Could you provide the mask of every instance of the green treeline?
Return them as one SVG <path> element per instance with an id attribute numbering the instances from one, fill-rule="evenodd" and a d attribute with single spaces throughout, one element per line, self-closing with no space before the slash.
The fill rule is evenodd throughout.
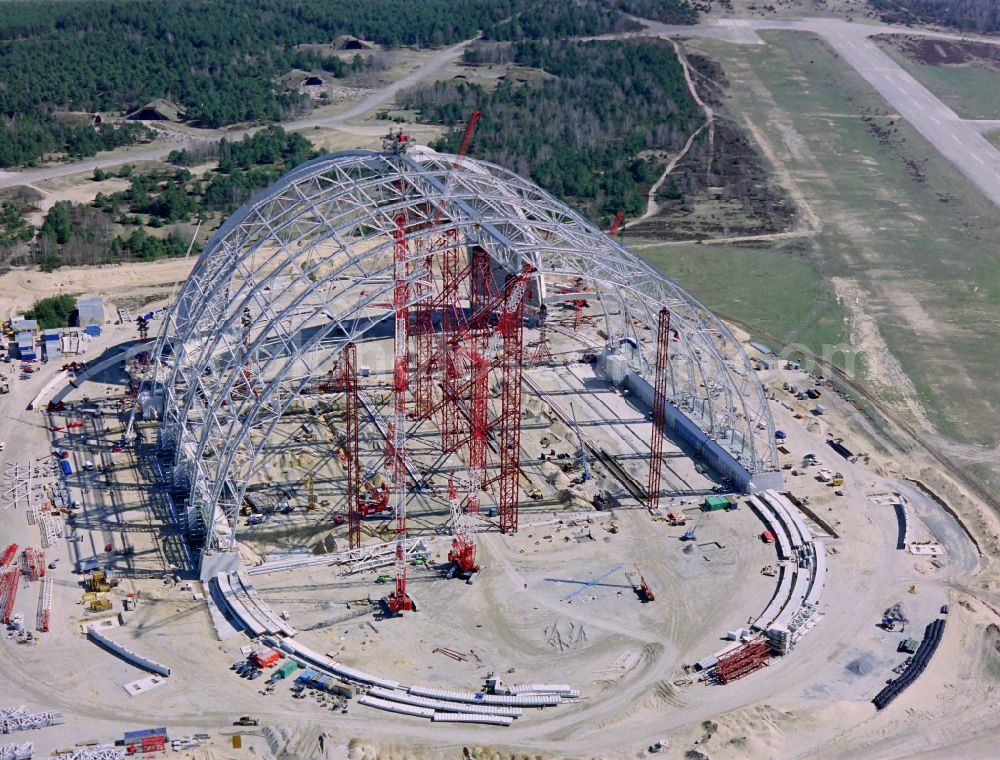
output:
<path id="1" fill-rule="evenodd" d="M 869 4 L 879 13 L 883 21 L 890 23 L 903 23 L 940 24 L 966 31 L 985 33 L 1000 31 L 1000 4 L 995 0 L 868 0 Z"/>
<path id="2" fill-rule="evenodd" d="M 346 66 L 338 59 L 295 48 L 302 43 L 331 43 L 338 35 L 351 34 L 385 45 L 438 46 L 468 38 L 540 0 L 288 0 L 11 0 L 3 3 L 0 19 L 0 166 L 11 166 L 34 161 L 56 150 L 85 155 L 137 137 L 138 133 L 104 127 L 91 139 L 92 128 L 60 125 L 51 118 L 52 110 L 129 111 L 159 97 L 179 102 L 187 118 L 210 127 L 253 120 L 279 120 L 298 108 L 306 108 L 302 96 L 274 80 L 294 68 L 324 68 L 341 76 Z"/>
<path id="3" fill-rule="evenodd" d="M 512 59 L 520 65 L 545 70 L 550 76 L 524 83 L 502 80 L 493 92 L 466 83 L 442 82 L 416 88 L 403 96 L 407 107 L 419 110 L 422 120 L 455 127 L 434 147 L 447 151 L 456 151 L 464 122 L 473 109 L 483 111 L 470 154 L 505 166 L 531 179 L 603 223 L 620 210 L 631 217 L 644 211 L 647 191 L 662 169 L 659 161 L 641 156 L 651 150 L 676 152 L 700 122 L 699 110 L 688 92 L 682 69 L 669 43 L 646 40 L 603 42 L 556 41 L 550 42 L 525 41 L 508 45 L 481 45 L 469 51 L 467 61 L 477 63 Z"/>

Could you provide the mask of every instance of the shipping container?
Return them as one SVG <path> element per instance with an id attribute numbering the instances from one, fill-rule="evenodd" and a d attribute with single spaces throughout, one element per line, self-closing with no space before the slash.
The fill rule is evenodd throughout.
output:
<path id="1" fill-rule="evenodd" d="M 714 511 L 729 508 L 730 504 L 729 500 L 725 496 L 717 495 L 713 495 L 706 497 L 702 507 L 703 511 Z"/>
<path id="2" fill-rule="evenodd" d="M 59 462 L 62 471 L 64 475 L 71 475 L 73 471 L 71 464 L 67 459 L 60 459 Z"/>
<path id="3" fill-rule="evenodd" d="M 142 739 L 146 737 L 158 736 L 165 737 L 167 734 L 167 730 L 164 726 L 159 728 L 145 729 L 125 732 L 123 738 L 126 743 L 135 742 L 141 742 Z"/>
<path id="4" fill-rule="evenodd" d="M 280 678 L 287 678 L 299 668 L 299 664 L 293 660 L 288 660 L 277 668 L 276 673 Z"/>

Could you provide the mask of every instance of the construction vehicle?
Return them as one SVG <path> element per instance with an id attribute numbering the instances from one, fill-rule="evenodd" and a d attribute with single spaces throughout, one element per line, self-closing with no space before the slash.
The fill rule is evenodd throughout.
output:
<path id="1" fill-rule="evenodd" d="M 472 534 L 471 527 L 466 513 L 462 511 L 459 501 L 457 489 L 453 480 L 449 480 L 449 501 L 456 532 L 448 558 L 455 568 L 455 573 L 467 577 L 479 572 L 480 568 L 476 563 L 476 544 Z M 470 504 L 478 500 L 478 495 L 470 496 Z"/>
<path id="2" fill-rule="evenodd" d="M 383 584 L 393 580 L 393 576 L 386 574 L 382 574 L 377 577 L 375 582 L 379 584 Z"/>
<path id="3" fill-rule="evenodd" d="M 644 603 L 647 603 L 655 601 L 655 596 L 650 586 L 644 577 L 640 575 L 640 581 L 637 592 Z"/>
<path id="4" fill-rule="evenodd" d="M 112 604 L 111 600 L 104 598 L 106 599 L 98 599 L 92 600 L 89 604 L 90 611 L 95 612 L 101 612 L 110 610 L 112 608 Z"/>
<path id="5" fill-rule="evenodd" d="M 667 516 L 667 520 L 669 525 L 674 526 L 685 526 L 687 522 L 687 518 L 684 514 L 679 515 L 670 511 Z"/>
<path id="6" fill-rule="evenodd" d="M 259 719 L 254 718 L 245 715 L 240 717 L 237 721 L 234 721 L 233 726 L 259 726 Z"/>
<path id="7" fill-rule="evenodd" d="M 388 480 L 383 478 L 381 474 L 377 473 L 363 479 L 366 493 L 362 495 L 362 499 L 359 509 L 360 515 L 364 517 L 389 511 L 390 488 Z"/>
<path id="8" fill-rule="evenodd" d="M 680 540 L 686 542 L 694 541 L 696 537 L 696 530 L 700 525 L 702 518 L 701 516 L 695 523 L 695 524 L 680 537 Z"/>
<path id="9" fill-rule="evenodd" d="M 85 585 L 88 591 L 96 593 L 106 593 L 118 585 L 118 581 L 108 577 L 106 571 L 98 569 L 94 571 L 86 580 Z"/>

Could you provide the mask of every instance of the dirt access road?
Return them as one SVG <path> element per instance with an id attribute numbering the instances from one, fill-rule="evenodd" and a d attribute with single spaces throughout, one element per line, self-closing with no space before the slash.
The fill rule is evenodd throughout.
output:
<path id="1" fill-rule="evenodd" d="M 306 118 L 281 124 L 286 131 L 296 131 L 319 127 L 337 129 L 357 133 L 364 127 L 350 126 L 347 123 L 391 102 L 398 92 L 427 79 L 431 79 L 460 57 L 466 46 L 475 40 L 466 40 L 436 53 L 423 64 L 405 76 L 376 91 L 345 110 L 329 116 Z M 149 145 L 145 147 L 114 152 L 78 161 L 19 171 L 0 172 L 0 187 L 28 185 L 45 180 L 87 172 L 133 162 L 163 160 L 172 152 L 197 141 L 191 140 Z M 238 140 L 263 128 L 258 126 L 228 130 L 208 130 L 197 140 L 226 138 L 230 140 Z M 383 127 L 370 127 L 372 135 L 384 132 Z"/>

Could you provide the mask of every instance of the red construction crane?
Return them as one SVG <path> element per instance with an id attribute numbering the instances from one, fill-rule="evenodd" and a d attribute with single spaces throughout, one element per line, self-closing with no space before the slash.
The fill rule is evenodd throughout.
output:
<path id="1" fill-rule="evenodd" d="M 460 505 L 460 500 L 453 480 L 449 479 L 449 501 L 455 533 L 451 549 L 448 555 L 448 560 L 455 565 L 457 573 L 468 575 L 476 572 L 480 569 L 476 562 L 476 544 L 472 536 L 472 531 L 467 514 L 470 510 L 463 511 Z"/>
<path id="2" fill-rule="evenodd" d="M 618 211 L 615 218 L 612 223 L 607 234 L 612 237 L 615 237 L 620 230 L 623 218 L 623 211 Z"/>
<path id="3" fill-rule="evenodd" d="M 457 154 L 457 156 L 464 156 L 468 149 L 477 126 L 479 120 L 482 112 L 477 110 L 471 113 L 463 134 Z"/>
<path id="4" fill-rule="evenodd" d="M 393 387 L 394 411 L 390 419 L 386 453 L 386 464 L 392 477 L 396 525 L 395 590 L 388 596 L 387 605 L 390 612 L 396 614 L 415 609 L 413 603 L 406 591 L 406 568 L 405 545 L 407 533 L 406 516 L 407 485 L 406 458 L 406 397 L 408 384 L 407 311 L 408 292 L 407 269 L 408 251 L 404 215 L 398 215 L 396 219 L 394 254 L 394 344 Z"/>
<path id="5" fill-rule="evenodd" d="M 435 371 L 439 373 L 443 385 L 450 369 L 447 358 L 441 350 L 435 357 L 434 328 L 432 321 L 433 308 L 430 294 L 433 278 L 432 257 L 428 256 L 426 278 L 418 287 L 423 287 L 426 297 L 419 301 L 414 308 L 414 362 L 416 377 L 414 400 L 414 416 L 420 419 L 427 419 L 432 406 L 431 393 Z M 451 193 L 451 174 L 449 174 L 429 228 L 428 237 L 431 241 L 431 250 L 439 249 L 441 253 L 440 267 L 442 280 L 441 291 L 444 316 L 441 325 L 443 337 L 453 333 L 457 325 L 457 318 L 449 319 L 448 311 L 457 312 L 461 247 L 454 236 L 443 241 L 443 245 L 436 245 L 434 239 L 444 213 L 446 203 Z M 481 115 L 481 111 L 474 111 L 467 122 L 455 160 L 452 164 L 452 172 L 459 166 L 458 158 L 466 154 Z M 447 444 L 453 437 L 450 427 L 451 421 L 444 416 L 441 421 L 442 449 L 448 451 Z"/>
<path id="6" fill-rule="evenodd" d="M 531 363 L 536 365 L 545 363 L 554 360 L 548 343 L 547 330 L 548 309 L 546 305 L 542 304 L 539 308 L 538 316 L 539 324 L 539 337 L 534 351 L 531 356 Z"/>

